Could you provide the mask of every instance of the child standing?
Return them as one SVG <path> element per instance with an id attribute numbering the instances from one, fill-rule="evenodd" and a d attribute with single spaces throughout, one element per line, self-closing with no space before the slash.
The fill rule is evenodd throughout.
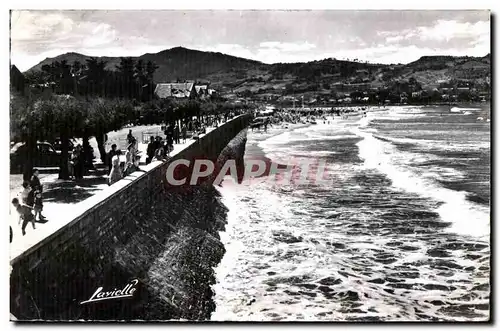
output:
<path id="1" fill-rule="evenodd" d="M 22 232 L 23 236 L 26 234 L 25 229 L 29 221 L 33 224 L 33 229 L 37 229 L 35 227 L 35 219 L 33 216 L 32 212 L 32 208 L 26 205 L 20 204 L 18 198 L 13 198 L 12 203 L 16 210 L 19 214 L 19 224 L 20 224 L 22 220 Z"/>
<path id="2" fill-rule="evenodd" d="M 42 192 L 38 190 L 36 192 L 35 190 L 34 204 L 34 208 L 35 216 L 34 214 L 35 221 L 38 214 L 39 217 L 39 220 L 44 220 L 45 218 L 41 213 L 43 209 L 42 194 Z"/>

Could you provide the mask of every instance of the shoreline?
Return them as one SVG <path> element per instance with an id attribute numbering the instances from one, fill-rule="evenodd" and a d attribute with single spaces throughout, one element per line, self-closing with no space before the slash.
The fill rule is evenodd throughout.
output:
<path id="1" fill-rule="evenodd" d="M 251 157 L 253 158 L 257 158 L 266 162 L 271 162 L 272 160 L 267 157 L 263 149 L 259 145 L 260 142 L 288 131 L 291 131 L 296 129 L 308 127 L 313 125 L 309 123 L 305 124 L 292 124 L 288 123 L 288 128 L 284 128 L 282 123 L 280 126 L 272 127 L 267 132 L 252 132 L 250 129 L 247 134 L 247 142 L 244 155 L 245 158 Z"/>
<path id="2" fill-rule="evenodd" d="M 250 130 L 248 132 L 247 138 L 252 139 L 252 143 L 262 141 L 278 135 L 282 133 L 287 131 L 291 131 L 296 129 L 308 127 L 314 125 L 310 123 L 303 124 L 303 123 L 298 124 L 286 123 L 288 126 L 288 128 L 284 128 L 282 123 L 278 128 L 277 124 L 276 127 L 272 127 L 267 131 L 269 132 L 254 132 Z"/>

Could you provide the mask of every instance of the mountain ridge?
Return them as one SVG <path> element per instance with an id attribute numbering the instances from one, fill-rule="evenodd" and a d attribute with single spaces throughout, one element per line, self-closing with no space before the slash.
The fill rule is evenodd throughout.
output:
<path id="1" fill-rule="evenodd" d="M 182 80 L 210 80 L 215 87 L 233 92 L 249 91 L 253 93 L 284 89 L 293 90 L 322 90 L 321 86 L 343 83 L 354 84 L 368 83 L 375 87 L 383 86 L 392 80 L 408 80 L 411 76 L 422 82 L 424 86 L 434 86 L 444 80 L 457 79 L 461 80 L 470 79 L 483 83 L 490 74 L 491 58 L 489 53 L 482 57 L 458 56 L 445 55 L 425 56 L 406 64 L 384 64 L 329 58 L 306 62 L 268 64 L 258 61 L 216 52 L 207 52 L 178 46 L 155 53 L 146 53 L 142 55 L 129 57 L 135 60 L 153 61 L 158 67 L 154 74 L 155 83 Z M 42 66 L 57 61 L 66 60 L 70 65 L 75 61 L 83 62 L 93 57 L 75 52 L 69 52 L 52 58 L 47 58 L 26 71 L 26 73 L 41 70 Z M 121 57 L 96 56 L 94 57 L 107 62 L 106 69 L 115 71 Z"/>
<path id="2" fill-rule="evenodd" d="M 122 57 L 128 57 L 136 59 L 147 57 L 157 56 L 163 53 L 182 51 L 220 55 L 239 59 L 260 64 L 260 65 L 269 66 L 280 64 L 302 64 L 325 61 L 333 58 L 326 58 L 319 60 L 314 60 L 303 62 L 284 62 L 266 63 L 256 60 L 240 57 L 219 52 L 205 51 L 187 48 L 182 46 L 177 46 L 172 48 L 163 50 L 156 53 L 147 53 L 137 56 L 120 56 L 112 57 L 103 55 L 99 56 L 93 56 L 75 52 L 69 52 L 58 55 L 52 58 L 48 57 L 23 72 L 28 72 L 34 70 L 40 70 L 43 64 L 49 64 L 54 61 L 65 59 L 72 56 L 79 57 L 84 59 L 88 58 L 107 59 L 118 59 Z M 408 65 L 425 60 L 444 58 L 464 58 L 468 57 L 473 58 L 490 58 L 491 53 L 488 53 L 481 57 L 444 55 L 425 55 L 414 61 L 409 62 L 402 65 Z M 386 64 L 366 61 L 367 64 L 386 66 L 397 65 L 401 65 L 396 63 Z M 341 59 L 335 59 L 338 61 L 355 62 L 352 61 Z"/>

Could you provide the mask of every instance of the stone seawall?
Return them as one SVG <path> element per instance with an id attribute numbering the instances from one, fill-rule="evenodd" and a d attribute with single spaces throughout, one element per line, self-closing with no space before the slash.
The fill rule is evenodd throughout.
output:
<path id="1" fill-rule="evenodd" d="M 119 182 L 114 192 L 95 201 L 87 210 L 61 229 L 11 261 L 11 312 L 18 320 L 156 320 L 185 319 L 202 320 L 209 319 L 214 307 L 210 285 L 215 281 L 213 269 L 219 262 L 225 250 L 218 238 L 218 232 L 224 228 L 226 211 L 215 189 L 210 184 L 184 188 L 168 188 L 165 181 L 168 162 L 149 165 L 146 172 L 137 172 Z M 242 115 L 224 124 L 174 156 L 170 161 L 180 158 L 191 160 L 202 156 L 222 162 L 229 158 L 234 158 L 241 169 L 246 137 L 246 129 L 250 116 Z M 138 279 L 139 283 L 133 297 L 79 304 L 84 300 L 88 300 L 100 286 L 105 291 L 121 289 L 132 279 Z"/>

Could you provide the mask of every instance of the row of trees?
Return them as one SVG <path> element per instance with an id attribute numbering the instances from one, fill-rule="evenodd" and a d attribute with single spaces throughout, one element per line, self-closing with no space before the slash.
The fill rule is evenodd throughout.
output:
<path id="1" fill-rule="evenodd" d="M 64 179 L 69 179 L 68 166 L 69 140 L 74 137 L 82 137 L 85 153 L 90 147 L 88 141 L 91 136 L 95 136 L 101 156 L 105 155 L 104 145 L 105 141 L 104 137 L 107 132 L 121 128 L 133 112 L 133 107 L 130 101 L 122 100 L 114 100 L 99 98 L 86 100 L 78 99 L 68 95 L 54 95 L 49 99 L 40 99 L 17 109 L 11 112 L 11 130 L 13 141 L 21 141 L 26 143 L 26 160 L 23 171 L 24 177 L 28 178 L 31 174 L 33 163 L 33 154 L 37 141 L 53 141 L 57 139 L 61 140 L 61 160 L 59 178 Z"/>
<path id="2" fill-rule="evenodd" d="M 246 111 L 253 107 L 252 105 L 238 104 L 222 101 L 217 101 L 177 100 L 161 99 L 163 100 L 153 100 L 143 104 L 137 108 L 136 119 L 135 123 L 141 125 L 151 125 L 165 123 L 171 123 L 177 121 L 181 121 L 189 119 L 195 116 L 199 118 L 203 121 L 207 116 L 226 114 L 232 111 Z"/>
<path id="3" fill-rule="evenodd" d="M 120 59 L 120 63 L 115 66 L 115 70 L 109 70 L 108 62 L 95 58 L 86 59 L 84 64 L 76 60 L 70 64 L 66 60 L 58 61 L 42 66 L 41 71 L 32 71 L 25 74 L 26 83 L 33 87 L 52 89 L 53 95 L 48 99 L 37 98 L 36 93 L 32 93 L 32 101 L 11 92 L 11 140 L 26 142 L 26 161 L 24 165 L 23 174 L 25 178 L 29 177 L 32 171 L 34 151 L 38 140 L 54 141 L 59 138 L 61 142 L 61 159 L 59 178 L 68 180 L 68 147 L 70 138 L 83 137 L 84 154 L 90 150 L 89 138 L 95 136 L 100 154 L 105 163 L 105 135 L 110 131 L 120 129 L 124 124 L 136 121 L 137 113 L 137 105 L 154 99 L 154 88 L 153 77 L 157 66 L 151 61 L 146 62 L 128 57 Z"/>
<path id="4" fill-rule="evenodd" d="M 25 77 L 28 84 L 38 86 L 50 87 L 58 94 L 63 94 L 87 96 L 96 96 L 112 98 L 118 97 L 146 101 L 154 99 L 154 86 L 153 77 L 155 72 L 158 67 L 151 61 L 136 60 L 130 57 L 121 58 L 119 64 L 115 66 L 115 70 L 106 69 L 109 67 L 108 62 L 94 58 L 86 59 L 84 64 L 76 60 L 70 64 L 66 60 L 56 61 L 50 64 L 43 65 L 40 71 L 34 71 L 26 73 Z"/>

